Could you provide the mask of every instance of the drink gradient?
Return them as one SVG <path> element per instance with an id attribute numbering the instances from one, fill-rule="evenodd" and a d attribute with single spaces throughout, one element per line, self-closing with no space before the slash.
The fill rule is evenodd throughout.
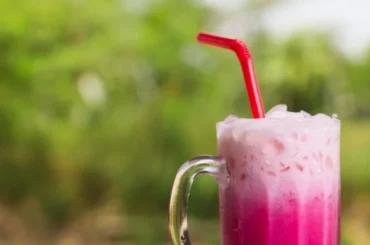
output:
<path id="1" fill-rule="evenodd" d="M 222 245 L 336 245 L 340 243 L 339 237 L 340 195 L 340 120 L 321 114 L 312 116 L 304 112 L 293 113 L 287 111 L 286 105 L 279 105 L 270 110 L 265 119 L 240 119 L 234 116 L 230 116 L 224 121 L 217 124 L 218 148 L 219 154 L 225 158 L 230 182 L 226 185 L 220 185 L 220 210 Z"/>

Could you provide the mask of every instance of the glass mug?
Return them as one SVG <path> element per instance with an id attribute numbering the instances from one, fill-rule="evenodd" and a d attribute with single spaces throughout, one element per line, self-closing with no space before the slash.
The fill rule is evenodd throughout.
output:
<path id="1" fill-rule="evenodd" d="M 173 245 L 185 244 L 190 245 L 187 223 L 187 202 L 193 180 L 199 174 L 210 174 L 215 177 L 219 184 L 220 220 L 222 245 L 340 245 L 340 120 L 320 115 L 314 117 L 299 119 L 290 118 L 270 119 L 239 119 L 235 117 L 229 117 L 224 121 L 217 124 L 217 136 L 219 156 L 203 156 L 197 157 L 185 163 L 179 170 L 174 181 L 169 208 L 169 230 Z"/>

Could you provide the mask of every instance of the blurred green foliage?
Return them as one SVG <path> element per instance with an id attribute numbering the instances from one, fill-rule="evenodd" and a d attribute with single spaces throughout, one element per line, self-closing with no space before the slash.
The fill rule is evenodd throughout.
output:
<path id="1" fill-rule="evenodd" d="M 53 226 L 66 224 L 82 214 L 111 200 L 119 201 L 123 214 L 137 215 L 166 214 L 172 181 L 179 166 L 188 159 L 198 154 L 216 154 L 215 123 L 230 114 L 250 117 L 249 107 L 238 62 L 232 53 L 198 45 L 195 39 L 197 32 L 212 30 L 222 21 L 223 15 L 196 1 L 143 1 L 59 0 L 52 3 L 46 0 L 20 1 L 2 0 L 0 4 L 1 13 L 0 22 L 0 201 L 15 208 L 31 199 L 38 203 L 46 224 Z M 338 113 L 343 120 L 343 197 L 345 210 L 356 197 L 370 193 L 369 144 L 370 126 L 366 118 L 370 115 L 368 74 L 370 69 L 370 50 L 363 60 L 353 62 L 342 55 L 331 43 L 328 35 L 302 31 L 280 42 L 259 31 L 247 38 L 254 60 L 266 109 L 278 103 L 286 103 L 291 110 L 305 110 L 311 112 Z M 217 217 L 217 185 L 210 177 L 200 177 L 195 183 L 190 202 L 190 213 L 201 218 Z M 157 236 L 148 234 L 139 244 L 147 244 Z"/>

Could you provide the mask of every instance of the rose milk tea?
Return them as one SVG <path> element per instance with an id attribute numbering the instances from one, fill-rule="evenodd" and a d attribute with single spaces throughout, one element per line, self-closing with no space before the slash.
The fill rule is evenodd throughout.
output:
<path id="1" fill-rule="evenodd" d="M 340 189 L 340 121 L 335 118 L 320 114 L 312 116 L 302 111 L 297 113 L 288 112 L 285 105 L 279 105 L 270 110 L 263 119 L 240 119 L 234 116 L 230 116 L 224 121 L 217 124 L 218 148 L 219 154 L 225 158 L 229 177 L 229 184 L 220 186 L 220 210 L 222 245 L 339 245 Z"/>

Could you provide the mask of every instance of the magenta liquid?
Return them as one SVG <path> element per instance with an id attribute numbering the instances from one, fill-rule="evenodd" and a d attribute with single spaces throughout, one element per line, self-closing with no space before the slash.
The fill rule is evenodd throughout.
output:
<path id="1" fill-rule="evenodd" d="M 339 226 L 340 212 L 339 208 L 340 198 L 340 120 L 323 115 L 311 116 L 307 114 L 286 112 L 286 107 L 279 106 L 267 115 L 267 119 L 254 120 L 231 117 L 217 125 L 219 154 L 226 158 L 230 181 L 227 186 L 220 186 L 220 212 L 222 245 L 340 245 Z"/>

